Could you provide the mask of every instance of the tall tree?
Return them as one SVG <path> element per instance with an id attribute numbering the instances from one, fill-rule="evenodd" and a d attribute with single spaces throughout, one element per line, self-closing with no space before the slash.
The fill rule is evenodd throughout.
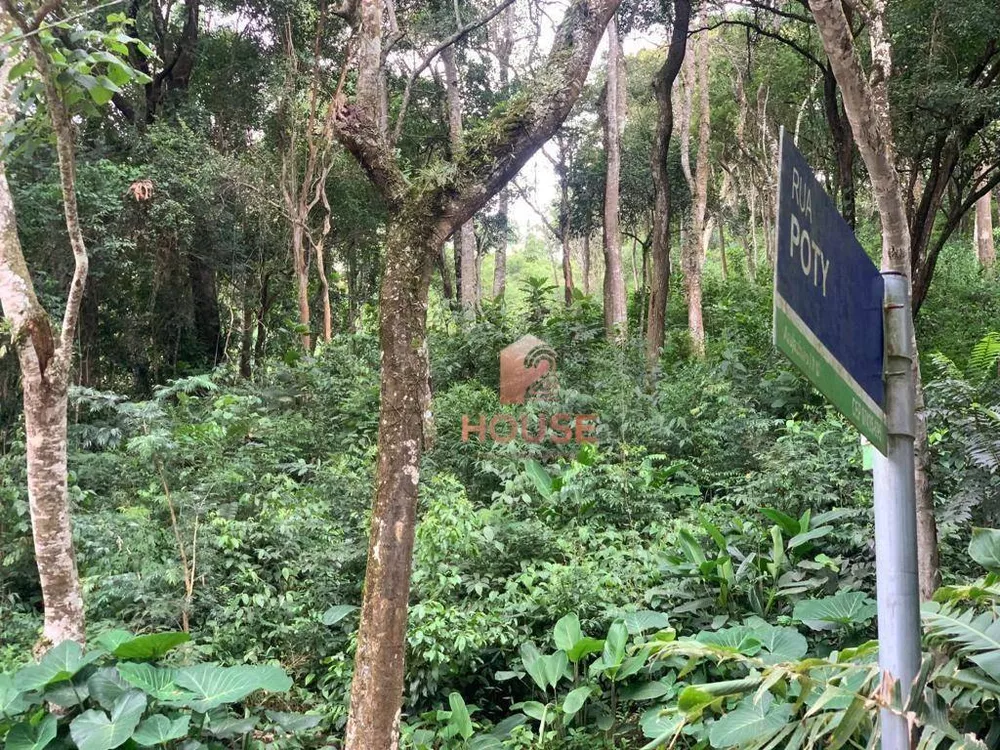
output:
<path id="1" fill-rule="evenodd" d="M 705 337 L 702 304 L 702 273 L 704 261 L 704 250 L 709 173 L 710 108 L 708 70 L 709 66 L 707 32 L 703 31 L 693 37 L 692 50 L 694 69 L 691 83 L 688 87 L 687 96 L 691 96 L 691 90 L 697 87 L 698 95 L 698 144 L 695 167 L 691 177 L 692 193 L 692 202 L 689 226 L 682 252 L 682 263 L 688 312 L 688 326 L 695 353 L 699 356 L 705 355 Z"/>
<path id="2" fill-rule="evenodd" d="M 78 211 L 73 126 L 55 79 L 57 75 L 40 38 L 45 17 L 63 3 L 50 1 L 38 10 L 15 6 L 13 0 L 3 0 L 0 18 L 0 36 L 5 36 L 16 26 L 23 35 L 19 42 L 25 46 L 43 85 L 45 107 L 54 132 L 65 221 L 75 261 L 60 332 L 53 332 L 48 314 L 37 297 L 31 275 L 19 241 L 13 197 L 7 179 L 4 160 L 0 161 L 0 304 L 9 323 L 21 370 L 27 453 L 27 482 L 35 555 L 43 595 L 45 648 L 69 639 L 82 643 L 85 637 L 82 591 L 74 554 L 68 492 L 67 445 L 67 406 L 76 331 L 88 272 L 89 262 Z M 17 112 L 10 75 L 20 56 L 8 41 L 0 71 L 0 132 L 12 131 Z"/>
<path id="3" fill-rule="evenodd" d="M 471 219 L 461 225 L 452 238 L 454 246 L 458 297 L 461 308 L 465 314 L 475 315 L 480 305 L 480 288 L 477 267 L 477 245 L 473 221 Z M 453 158 L 457 158 L 461 154 L 463 147 L 463 99 L 454 46 L 450 46 L 441 51 L 441 58 L 444 65 L 446 93 L 448 108 L 449 137 Z"/>
<path id="4" fill-rule="evenodd" d="M 381 124 L 384 102 L 380 84 L 384 67 L 383 0 L 350 0 L 338 10 L 354 27 L 357 76 L 353 99 L 335 101 L 337 134 L 381 194 L 388 211 L 384 268 L 380 298 L 381 397 L 376 487 L 346 740 L 348 750 L 396 748 L 403 683 L 405 636 L 421 457 L 425 440 L 430 440 L 429 379 L 426 333 L 427 298 L 432 266 L 443 242 L 505 186 L 538 148 L 553 135 L 580 95 L 597 45 L 620 0 L 574 0 L 556 29 L 550 54 L 534 79 L 508 107 L 488 117 L 474 134 L 467 133 L 465 148 L 444 164 L 435 159 L 428 168 L 434 179 L 409 179 Z"/>
<path id="5" fill-rule="evenodd" d="M 855 53 L 851 27 L 839 0 L 813 0 L 811 5 L 822 40 L 841 88 L 844 102 L 858 146 L 870 177 L 882 227 L 882 269 L 911 276 L 912 254 L 911 238 L 901 180 L 897 170 L 888 87 L 892 69 L 892 49 L 886 25 L 885 0 L 875 0 L 868 19 L 873 70 L 870 81 L 866 77 Z M 915 478 L 917 534 L 920 592 L 923 599 L 931 598 L 939 583 L 937 531 L 933 500 L 927 475 L 927 430 L 918 362 L 914 360 L 914 381 L 916 388 Z"/>
<path id="6" fill-rule="evenodd" d="M 651 153 L 651 167 L 654 195 L 650 276 L 650 289 L 646 343 L 647 359 L 651 365 L 658 357 L 664 343 L 667 298 L 669 293 L 671 208 L 670 203 L 670 180 L 667 161 L 674 123 L 672 96 L 674 83 L 684 62 L 691 11 L 691 0 L 675 0 L 670 43 L 665 61 L 656 74 L 652 84 L 658 109 Z"/>
<path id="7" fill-rule="evenodd" d="M 975 226 L 975 241 L 977 253 L 977 257 L 981 267 L 991 271 L 995 263 L 996 255 L 992 213 L 992 191 L 984 194 L 976 203 Z"/>
<path id="8" fill-rule="evenodd" d="M 509 211 L 510 191 L 505 186 L 499 193 L 498 206 L 499 234 L 495 253 L 494 274 L 492 289 L 492 297 L 497 298 L 503 297 L 506 289 L 506 267 L 509 236 Z M 495 35 L 495 49 L 499 70 L 499 81 L 501 90 L 506 96 L 510 83 L 510 67 L 514 41 L 514 6 L 509 6 L 503 11 L 499 30 Z"/>
<path id="9" fill-rule="evenodd" d="M 604 140 L 607 166 L 604 199 L 603 244 L 605 265 L 604 280 L 604 316 L 606 333 L 611 338 L 619 338 L 626 328 L 626 297 L 621 255 L 620 208 L 621 134 L 625 116 L 625 69 L 617 19 L 613 18 L 608 25 L 608 46 L 607 69 L 603 114 Z"/>

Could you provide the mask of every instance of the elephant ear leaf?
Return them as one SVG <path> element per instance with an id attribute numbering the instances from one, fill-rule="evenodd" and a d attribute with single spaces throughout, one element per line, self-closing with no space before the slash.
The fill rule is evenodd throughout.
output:
<path id="1" fill-rule="evenodd" d="M 110 716 L 103 711 L 97 710 L 89 710 L 76 717 L 70 725 L 70 733 L 79 750 L 112 750 L 122 745 L 132 737 L 146 708 L 146 696 L 139 691 L 129 691 L 116 700 Z"/>
<path id="2" fill-rule="evenodd" d="M 187 736 L 189 727 L 190 715 L 184 715 L 174 721 L 163 715 L 153 715 L 142 722 L 138 727 L 132 737 L 133 741 L 144 747 L 158 746 Z"/>
<path id="3" fill-rule="evenodd" d="M 175 681 L 177 685 L 189 691 L 191 695 L 185 698 L 185 704 L 199 712 L 204 713 L 221 705 L 236 702 L 258 690 L 265 690 L 271 692 L 285 692 L 291 688 L 292 681 L 281 668 L 273 666 L 245 666 L 223 667 L 215 665 L 203 664 L 176 670 Z"/>
<path id="4" fill-rule="evenodd" d="M 84 655 L 81 646 L 74 641 L 66 640 L 49 650 L 38 663 L 23 667 L 14 677 L 14 687 L 22 691 L 38 690 L 55 683 L 72 679 L 82 668 L 102 655 L 97 651 Z"/>
<path id="5" fill-rule="evenodd" d="M 9 750 L 43 750 L 55 739 L 57 732 L 57 720 L 55 716 L 49 715 L 35 727 L 27 722 L 22 722 L 15 725 L 7 734 L 5 748 Z"/>

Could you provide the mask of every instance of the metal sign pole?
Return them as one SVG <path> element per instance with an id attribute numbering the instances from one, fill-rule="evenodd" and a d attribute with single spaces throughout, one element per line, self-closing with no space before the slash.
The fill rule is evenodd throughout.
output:
<path id="1" fill-rule="evenodd" d="M 907 277 L 897 272 L 883 272 L 885 287 L 884 320 L 885 352 L 885 408 L 888 436 L 887 454 L 876 453 L 873 467 L 879 658 L 884 680 L 898 680 L 902 704 L 906 705 L 911 685 L 920 668 L 921 652 L 914 472 L 915 394 L 913 378 L 912 319 Z M 882 750 L 911 750 L 910 728 L 905 718 L 884 708 L 881 712 Z"/>

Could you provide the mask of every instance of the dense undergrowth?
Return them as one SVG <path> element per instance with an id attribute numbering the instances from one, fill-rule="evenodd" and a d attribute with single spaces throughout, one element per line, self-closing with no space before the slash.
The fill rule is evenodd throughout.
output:
<path id="1" fill-rule="evenodd" d="M 436 440 L 425 460 L 409 624 L 404 743 L 414 747 L 641 747 L 658 739 L 676 747 L 795 746 L 820 737 L 838 746 L 875 737 L 872 492 L 857 434 L 771 349 L 769 290 L 745 280 L 709 278 L 706 293 L 710 354 L 704 362 L 690 359 L 679 319 L 653 379 L 646 370 L 639 341 L 607 345 L 599 307 L 585 298 L 565 310 L 541 281 L 528 285 L 519 311 L 490 306 L 474 324 L 433 312 L 431 349 Z M 148 728 L 174 732 L 167 747 L 190 735 L 204 742 L 336 747 L 344 723 L 364 565 L 377 424 L 377 341 L 367 332 L 340 336 L 309 359 L 276 359 L 247 383 L 227 369 L 166 384 L 148 402 L 78 388 L 72 396 L 70 465 L 75 532 L 95 661 L 49 683 L 0 676 L 0 735 L 16 715 L 41 732 L 45 691 L 112 681 L 119 692 L 88 689 L 93 711 L 115 711 L 116 701 L 140 688 Z M 920 330 L 946 588 L 925 626 L 952 660 L 928 663 L 919 715 L 926 735 L 950 736 L 941 706 L 950 705 L 953 725 L 991 737 L 998 727 L 981 708 L 1000 694 L 999 656 L 968 634 L 1000 629 L 989 612 L 1000 592 L 993 574 L 969 587 L 982 572 L 1000 570 L 997 539 L 972 527 L 1000 526 L 1000 393 L 995 370 L 1000 341 L 987 336 L 1000 310 L 1000 293 L 953 249 L 925 307 Z M 514 412 L 497 400 L 499 350 L 528 332 L 558 352 L 560 411 L 599 415 L 598 442 L 547 456 L 548 446 L 462 439 L 462 417 Z M 192 640 L 143 656 L 179 673 L 199 663 L 282 667 L 293 681 L 233 699 L 242 724 L 212 733 L 225 718 L 199 714 L 192 697 L 170 699 L 119 675 L 114 647 L 100 648 L 102 632 L 164 633 L 184 628 Z M 0 673 L 28 663 L 41 620 L 25 493 L 23 443 L 16 437 L 0 457 Z M 70 717 L 58 719 L 72 738 Z"/>

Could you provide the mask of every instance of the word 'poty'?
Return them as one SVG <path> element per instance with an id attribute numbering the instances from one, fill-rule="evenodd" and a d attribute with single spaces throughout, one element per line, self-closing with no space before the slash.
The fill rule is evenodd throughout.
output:
<path id="1" fill-rule="evenodd" d="M 821 287 L 823 296 L 827 295 L 827 280 L 829 275 L 830 263 L 817 243 L 811 239 L 808 225 L 804 227 L 800 224 L 799 217 L 794 211 L 790 216 L 790 254 L 794 257 L 797 251 L 802 273 L 810 279 L 815 287 Z M 812 219 L 811 191 L 806 181 L 801 178 L 797 170 L 792 171 L 792 193 L 794 201 L 803 219 L 811 225 Z"/>
<path id="2" fill-rule="evenodd" d="M 598 415 L 557 413 L 550 417 L 540 414 L 530 418 L 525 414 L 519 418 L 506 414 L 496 414 L 487 421 L 486 416 L 481 414 L 477 423 L 471 423 L 467 415 L 462 416 L 462 441 L 467 442 L 474 433 L 480 442 L 486 441 L 487 433 L 493 441 L 502 444 L 508 443 L 517 438 L 529 443 L 539 444 L 547 439 L 555 444 L 566 444 L 573 441 L 579 444 L 598 442 L 595 436 Z M 553 434 L 549 436 L 549 429 Z"/>

